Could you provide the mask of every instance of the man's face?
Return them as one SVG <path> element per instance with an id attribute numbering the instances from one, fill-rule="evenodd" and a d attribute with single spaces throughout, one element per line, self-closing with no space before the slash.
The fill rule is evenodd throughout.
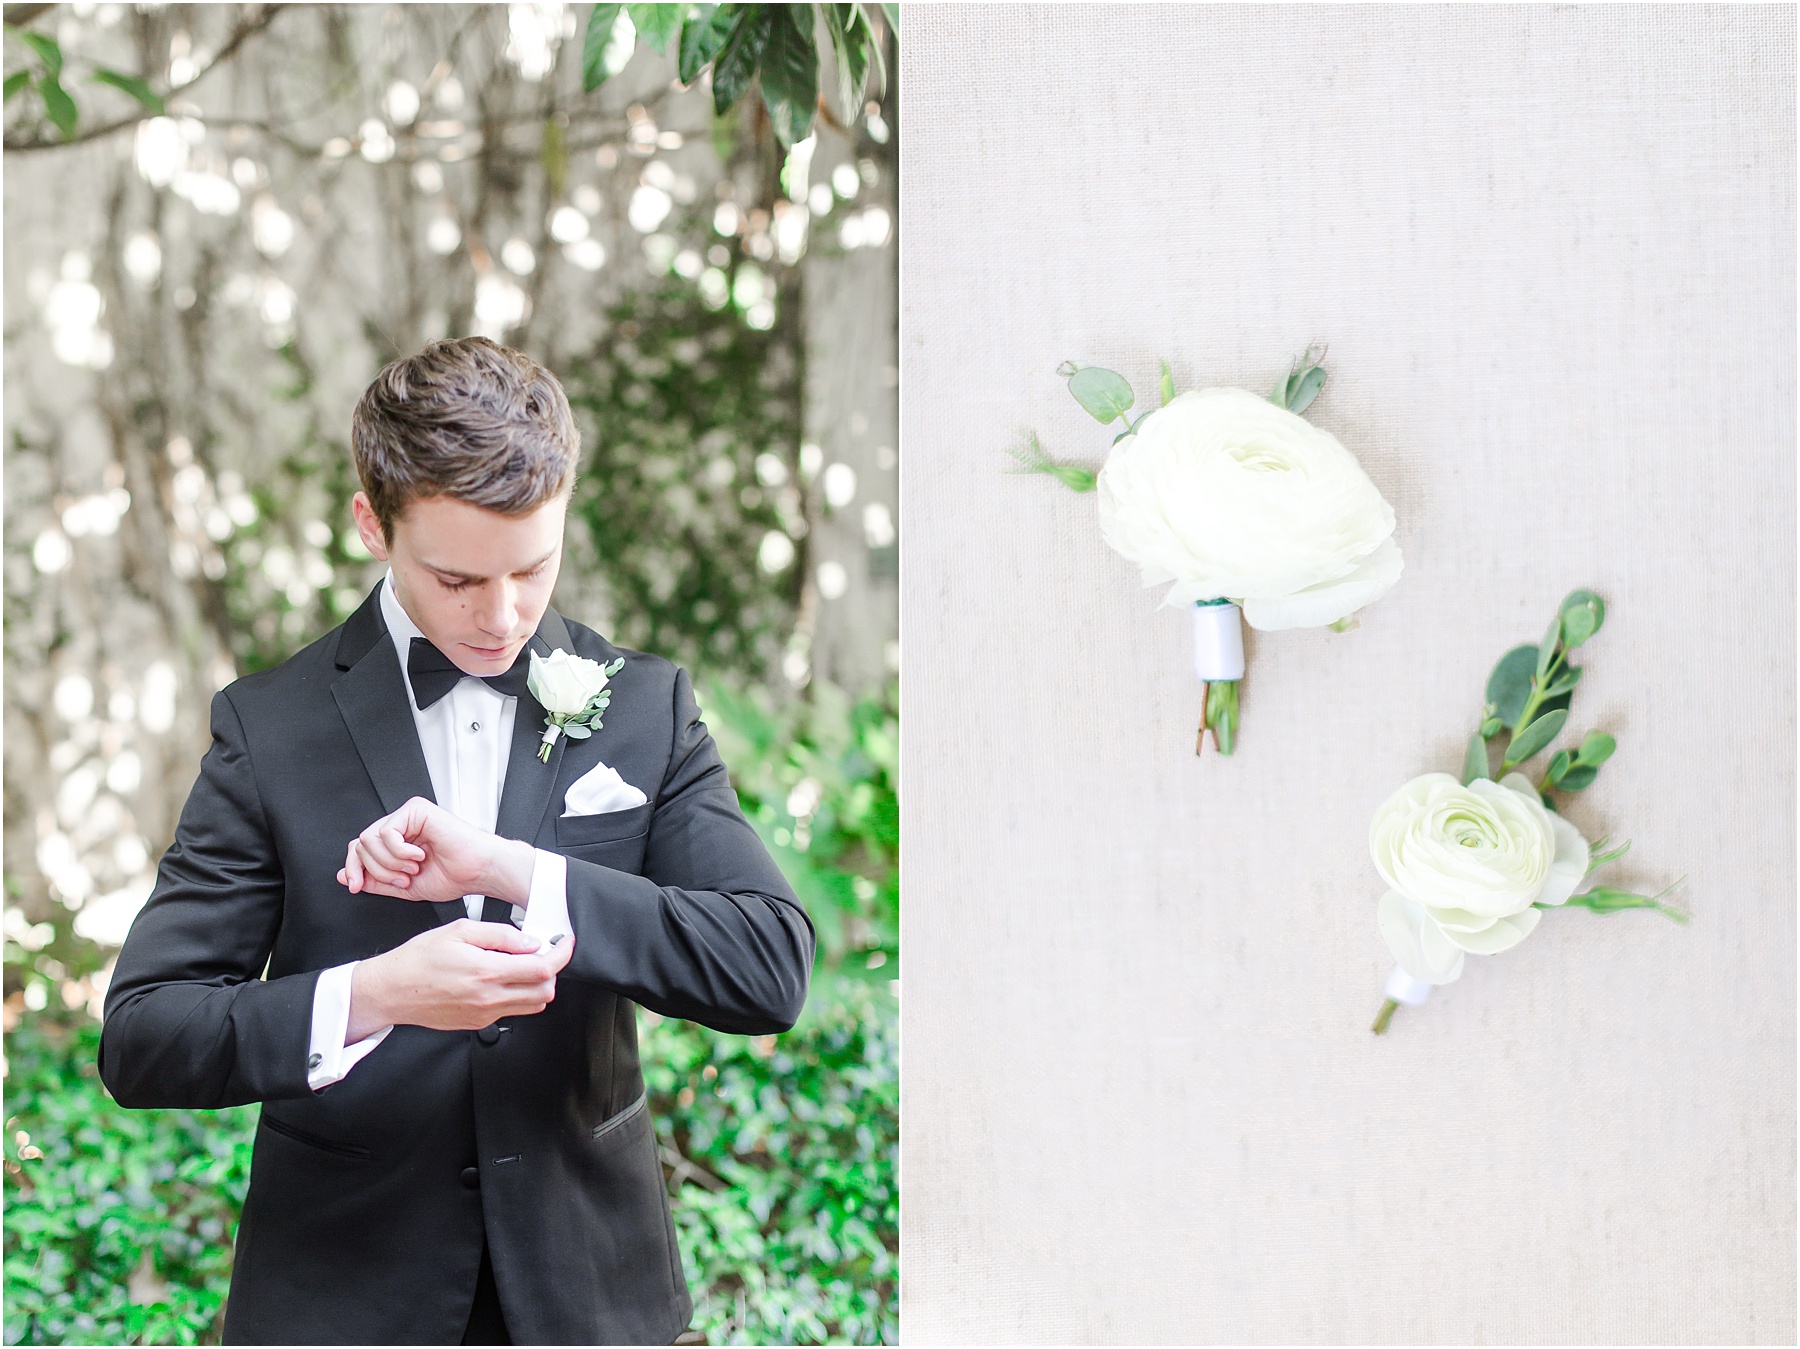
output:
<path id="1" fill-rule="evenodd" d="M 422 633 L 465 673 L 483 677 L 507 671 L 534 632 L 548 605 L 559 571 L 568 497 L 560 495 L 526 515 L 506 516 L 444 495 L 412 500 L 394 523 L 394 539 L 387 543 L 365 493 L 353 497 L 353 511 L 364 544 L 375 557 L 391 564 L 397 598 Z"/>

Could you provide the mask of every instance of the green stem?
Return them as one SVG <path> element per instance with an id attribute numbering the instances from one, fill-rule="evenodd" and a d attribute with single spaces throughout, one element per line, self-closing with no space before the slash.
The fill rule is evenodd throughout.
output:
<path id="1" fill-rule="evenodd" d="M 1395 999 L 1387 999 L 1383 1003 L 1371 1028 L 1372 1032 L 1377 1035 L 1385 1034 L 1394 1013 L 1400 1005 Z"/>

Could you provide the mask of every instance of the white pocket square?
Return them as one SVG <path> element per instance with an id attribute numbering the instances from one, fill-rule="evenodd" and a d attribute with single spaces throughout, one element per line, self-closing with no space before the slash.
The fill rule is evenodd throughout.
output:
<path id="1" fill-rule="evenodd" d="M 647 800 L 645 793 L 625 781 L 614 768 L 601 762 L 570 786 L 565 796 L 564 817 L 615 812 L 646 804 Z"/>

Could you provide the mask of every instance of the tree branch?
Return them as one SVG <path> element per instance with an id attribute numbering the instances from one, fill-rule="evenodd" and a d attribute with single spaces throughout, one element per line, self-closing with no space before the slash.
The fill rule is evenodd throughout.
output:
<path id="1" fill-rule="evenodd" d="M 265 29 L 277 14 L 289 6 L 284 3 L 265 4 L 254 18 L 239 24 L 216 55 L 192 79 L 170 89 L 164 97 L 165 105 L 200 82 L 214 69 L 232 57 L 245 42 Z M 3 146 L 6 152 L 25 152 L 60 148 L 107 137 L 119 131 L 135 126 L 153 115 L 147 108 L 137 113 L 91 129 L 65 139 L 7 139 Z"/>

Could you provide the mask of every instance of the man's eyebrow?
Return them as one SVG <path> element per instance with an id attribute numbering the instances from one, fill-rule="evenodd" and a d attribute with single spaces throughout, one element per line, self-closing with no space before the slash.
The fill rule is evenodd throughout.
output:
<path id="1" fill-rule="evenodd" d="M 487 577 L 460 572 L 455 569 L 426 562 L 421 562 L 425 567 L 441 575 L 467 582 L 476 583 L 484 581 Z M 519 569 L 520 573 L 533 571 L 547 563 L 556 553 L 554 548 L 535 561 Z"/>

